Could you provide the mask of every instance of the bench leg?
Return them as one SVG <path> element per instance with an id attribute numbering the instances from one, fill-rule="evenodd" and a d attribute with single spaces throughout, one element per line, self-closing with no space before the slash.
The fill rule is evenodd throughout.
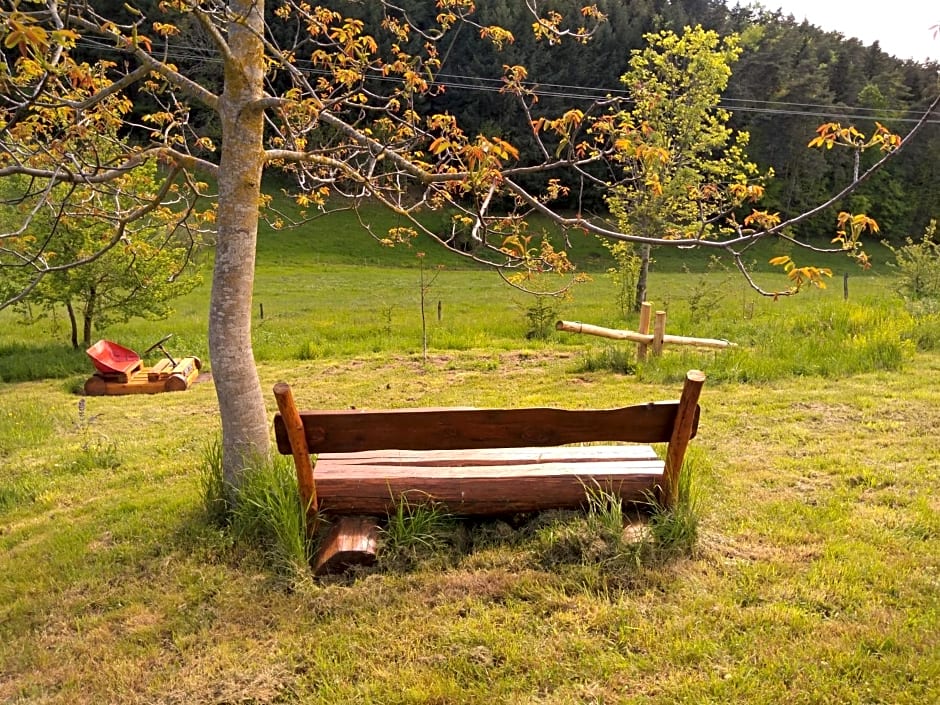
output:
<path id="1" fill-rule="evenodd" d="M 323 542 L 314 562 L 314 574 L 318 576 L 327 574 L 340 573 L 353 566 L 369 566 L 375 563 L 379 531 L 379 525 L 374 517 L 360 516 L 344 516 L 338 518 L 333 524 Z"/>

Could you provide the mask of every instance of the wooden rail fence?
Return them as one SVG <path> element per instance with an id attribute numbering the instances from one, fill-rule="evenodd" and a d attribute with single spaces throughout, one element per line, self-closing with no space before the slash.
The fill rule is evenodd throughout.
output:
<path id="1" fill-rule="evenodd" d="M 638 331 L 612 329 L 583 323 L 559 320 L 556 324 L 556 329 L 561 331 L 599 336 L 611 339 L 631 341 L 637 343 L 637 360 L 644 361 L 651 350 L 653 356 L 660 356 L 665 344 L 682 345 L 689 345 L 719 349 L 735 347 L 735 344 L 725 340 L 673 335 L 666 334 L 666 311 L 657 311 L 653 320 L 653 330 L 650 334 L 652 306 L 650 302 L 644 302 L 641 307 Z"/>

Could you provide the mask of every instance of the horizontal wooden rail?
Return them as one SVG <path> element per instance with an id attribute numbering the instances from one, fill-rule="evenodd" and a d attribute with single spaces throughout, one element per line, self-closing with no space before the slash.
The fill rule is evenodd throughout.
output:
<path id="1" fill-rule="evenodd" d="M 559 320 L 556 324 L 556 329 L 560 331 L 598 336 L 610 339 L 625 340 L 644 345 L 652 345 L 655 337 L 653 334 L 645 334 L 629 330 L 612 329 L 584 323 Z M 701 338 L 663 334 L 662 339 L 663 344 L 691 345 L 719 349 L 723 349 L 736 346 L 735 344 L 726 340 L 706 338 Z"/>
<path id="2" fill-rule="evenodd" d="M 546 408 L 495 409 L 424 409 L 305 411 L 299 413 L 308 453 L 339 453 L 381 449 L 439 450 L 523 447 L 605 442 L 665 443 L 670 440 L 678 411 L 678 401 L 649 403 L 620 408 L 569 410 Z M 295 451 L 282 415 L 275 416 L 275 432 L 279 453 L 290 454 Z"/>

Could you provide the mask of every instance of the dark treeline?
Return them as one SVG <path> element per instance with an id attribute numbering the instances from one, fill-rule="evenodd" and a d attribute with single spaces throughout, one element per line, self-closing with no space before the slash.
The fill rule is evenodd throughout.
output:
<path id="1" fill-rule="evenodd" d="M 875 119 L 903 135 L 938 91 L 938 65 L 897 60 L 883 52 L 877 44 L 868 46 L 782 14 L 738 6 L 729 8 L 719 0 L 601 0 L 598 5 L 608 18 L 588 45 L 567 42 L 550 49 L 534 41 L 524 4 L 515 0 L 490 0 L 478 3 L 477 20 L 484 25 L 497 24 L 511 29 L 517 40 L 499 51 L 481 41 L 466 27 L 443 47 L 445 92 L 434 100 L 434 109 L 458 115 L 468 131 L 500 134 L 524 145 L 526 126 L 509 98 L 495 91 L 503 64 L 525 64 L 531 79 L 545 90 L 539 108 L 547 112 L 573 106 L 582 107 L 599 94 L 622 89 L 619 78 L 627 68 L 631 50 L 643 48 L 645 33 L 668 28 L 680 33 L 684 27 L 698 24 L 723 34 L 741 34 L 744 52 L 736 65 L 723 103 L 733 112 L 732 126 L 750 132 L 750 157 L 763 167 L 773 167 L 775 173 L 764 206 L 790 217 L 816 205 L 851 180 L 852 156 L 848 151 L 809 150 L 806 146 L 821 123 L 833 121 L 854 125 L 865 134 L 872 134 Z M 940 124 L 934 124 L 896 161 L 840 206 L 853 212 L 866 212 L 879 222 L 886 237 L 899 238 L 920 233 L 929 219 L 940 214 Z M 801 237 L 832 237 L 835 212 L 802 226 Z M 874 152 L 863 157 L 863 166 L 881 156 Z"/>
<path id="2" fill-rule="evenodd" d="M 644 46 L 643 34 L 667 28 L 677 32 L 696 23 L 723 34 L 739 33 L 744 50 L 725 94 L 724 105 L 733 113 L 732 126 L 750 132 L 750 157 L 763 168 L 772 167 L 776 173 L 763 206 L 790 217 L 818 204 L 851 179 L 852 157 L 847 151 L 809 150 L 806 145 L 822 122 L 853 124 L 866 135 L 872 132 L 875 120 L 904 135 L 938 91 L 938 65 L 898 60 L 879 49 L 781 14 L 738 5 L 729 8 L 720 0 L 599 0 L 595 3 L 608 16 L 589 43 L 564 42 L 552 48 L 535 41 L 531 31 L 532 18 L 520 0 L 479 0 L 475 21 L 482 25 L 498 25 L 511 31 L 516 40 L 499 50 L 479 38 L 476 28 L 464 24 L 446 36 L 439 49 L 444 64 L 439 78 L 443 89 L 422 108 L 457 115 L 467 132 L 499 135 L 526 151 L 527 125 L 523 114 L 510 98 L 498 92 L 503 65 L 523 64 L 543 93 L 537 109 L 547 114 L 571 107 L 586 108 L 594 98 L 623 89 L 619 79 L 627 67 L 631 51 Z M 895 239 L 918 235 L 931 217 L 940 217 L 940 136 L 940 124 L 930 124 L 908 151 L 853 195 L 840 209 L 867 213 L 879 221 L 885 236 Z M 204 84 L 215 87 L 221 81 L 221 63 L 214 61 L 211 47 L 192 24 L 175 42 L 176 63 L 201 67 Z M 322 3 L 364 20 L 382 42 L 380 3 L 331 0 Z M 414 21 L 430 23 L 436 10 L 433 0 L 398 0 Z M 831 237 L 836 212 L 800 226 L 799 237 Z M 296 34 L 273 17 L 277 2 L 268 2 L 272 33 L 282 47 L 294 46 Z M 135 4 L 151 17 L 158 17 L 157 0 L 140 0 Z M 113 3 L 115 20 L 126 14 L 124 0 L 99 0 L 102 7 Z M 579 0 L 559 0 L 554 7 L 568 9 L 575 18 Z M 863 166 L 879 157 L 874 152 L 863 157 Z M 140 110 L 146 111 L 146 98 L 142 98 Z"/>

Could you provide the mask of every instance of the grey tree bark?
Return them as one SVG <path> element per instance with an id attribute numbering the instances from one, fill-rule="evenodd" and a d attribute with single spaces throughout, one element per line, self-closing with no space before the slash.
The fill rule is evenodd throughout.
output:
<path id="1" fill-rule="evenodd" d="M 640 311 L 643 302 L 647 300 L 648 279 L 649 267 L 651 256 L 651 246 L 647 244 L 640 245 L 640 257 L 641 261 L 636 284 L 636 297 L 634 303 L 634 311 Z"/>
<path id="2" fill-rule="evenodd" d="M 225 57 L 225 87 L 218 105 L 223 135 L 218 180 L 218 239 L 215 256 L 209 318 L 209 349 L 222 426 L 222 459 L 226 482 L 230 488 L 238 487 L 246 459 L 269 452 L 270 440 L 264 399 L 254 359 L 251 339 L 252 299 L 262 171 L 264 163 L 263 138 L 263 112 L 258 103 L 263 96 L 263 0 L 232 0 L 230 6 L 243 21 L 229 24 L 227 43 L 230 54 Z"/>

